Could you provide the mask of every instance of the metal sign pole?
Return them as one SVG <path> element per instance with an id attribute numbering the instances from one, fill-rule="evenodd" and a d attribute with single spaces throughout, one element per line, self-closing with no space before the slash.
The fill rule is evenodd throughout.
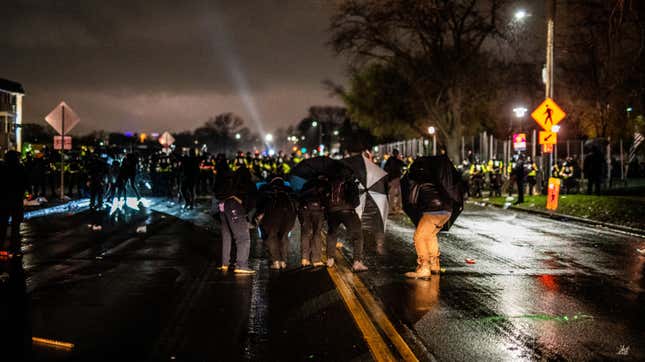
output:
<path id="1" fill-rule="evenodd" d="M 61 127 L 61 134 L 62 132 L 61 141 L 61 159 L 60 166 L 61 164 L 60 177 L 60 181 L 61 179 L 60 186 L 61 184 L 60 193 L 60 197 L 61 201 L 64 200 L 64 158 L 65 124 L 65 106 L 61 105 L 62 118 Z"/>

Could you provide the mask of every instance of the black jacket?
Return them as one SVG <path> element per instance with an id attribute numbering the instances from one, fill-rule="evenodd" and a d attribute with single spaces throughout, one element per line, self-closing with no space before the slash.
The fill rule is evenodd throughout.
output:
<path id="1" fill-rule="evenodd" d="M 16 164 L 10 164 L 4 161 L 0 161 L 0 211 L 15 211 L 23 209 L 23 202 L 24 196 L 27 186 L 27 175 L 24 167 L 20 163 Z"/>
<path id="2" fill-rule="evenodd" d="M 322 210 L 326 199 L 329 193 L 329 184 L 322 180 L 317 179 L 313 179 L 305 183 L 299 195 L 300 208 L 306 208 Z"/>
<path id="3" fill-rule="evenodd" d="M 411 203 L 415 204 L 417 209 L 420 213 L 446 211 L 452 212 L 453 206 L 452 202 L 449 197 L 443 193 L 439 187 L 432 183 L 421 183 L 419 184 L 414 184 L 411 190 L 410 197 L 412 198 Z"/>

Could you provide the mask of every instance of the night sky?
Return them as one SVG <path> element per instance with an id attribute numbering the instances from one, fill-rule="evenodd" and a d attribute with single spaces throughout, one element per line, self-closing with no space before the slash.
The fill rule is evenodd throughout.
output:
<path id="1" fill-rule="evenodd" d="M 63 99 L 78 113 L 82 121 L 75 131 L 79 133 L 97 129 L 113 131 L 174 131 L 191 130 L 201 125 L 211 116 L 225 112 L 233 112 L 242 116 L 253 131 L 270 131 L 280 126 L 294 124 L 304 117 L 310 105 L 339 104 L 320 83 L 327 78 L 344 83 L 344 59 L 335 57 L 325 44 L 329 37 L 327 31 L 331 9 L 320 0 L 247 0 L 197 1 L 157 0 L 97 1 L 15 0 L 2 2 L 3 22 L 0 39 L 0 77 L 22 82 L 27 94 L 24 105 L 26 123 L 44 122 L 43 117 Z"/>

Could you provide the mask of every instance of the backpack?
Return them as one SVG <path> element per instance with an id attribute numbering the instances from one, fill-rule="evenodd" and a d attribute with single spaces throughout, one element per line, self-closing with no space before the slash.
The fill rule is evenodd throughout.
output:
<path id="1" fill-rule="evenodd" d="M 355 182 L 351 181 L 344 180 L 339 182 L 334 182 L 331 187 L 330 200 L 329 208 L 339 207 L 349 205 L 353 208 L 357 208 L 360 204 L 360 200 L 358 187 Z"/>

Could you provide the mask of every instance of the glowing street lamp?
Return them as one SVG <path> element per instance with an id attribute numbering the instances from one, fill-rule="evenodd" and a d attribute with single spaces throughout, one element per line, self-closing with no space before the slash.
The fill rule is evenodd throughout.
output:
<path id="1" fill-rule="evenodd" d="M 517 107 L 513 108 L 513 110 L 514 113 L 517 118 L 523 118 L 526 114 L 528 110 L 527 108 L 523 107 Z"/>
<path id="2" fill-rule="evenodd" d="M 312 123 L 312 127 L 317 127 L 318 126 L 318 122 L 317 121 L 313 121 Z"/>
<path id="3" fill-rule="evenodd" d="M 236 133 L 235 135 L 235 139 L 238 140 L 242 139 L 241 138 L 241 137 L 240 133 Z"/>
<path id="4" fill-rule="evenodd" d="M 269 143 L 273 141 L 273 135 L 270 133 L 269 133 L 265 135 L 265 140 L 268 144 Z"/>
<path id="5" fill-rule="evenodd" d="M 519 22 L 520 22 L 531 16 L 531 14 L 530 14 L 523 9 L 518 9 L 514 14 L 514 19 Z"/>
<path id="6" fill-rule="evenodd" d="M 428 133 L 432 136 L 433 140 L 433 154 L 435 157 L 437 153 L 436 140 L 436 131 L 435 127 L 431 126 L 429 127 L 428 128 Z"/>
<path id="7" fill-rule="evenodd" d="M 338 130 L 334 130 L 333 133 L 334 136 L 338 136 L 339 135 L 339 131 Z"/>
<path id="8" fill-rule="evenodd" d="M 514 116 L 520 120 L 520 131 L 522 131 L 523 124 L 522 121 L 525 116 L 526 115 L 528 110 L 526 107 L 521 106 L 513 108 L 513 113 L 516 115 Z"/>

